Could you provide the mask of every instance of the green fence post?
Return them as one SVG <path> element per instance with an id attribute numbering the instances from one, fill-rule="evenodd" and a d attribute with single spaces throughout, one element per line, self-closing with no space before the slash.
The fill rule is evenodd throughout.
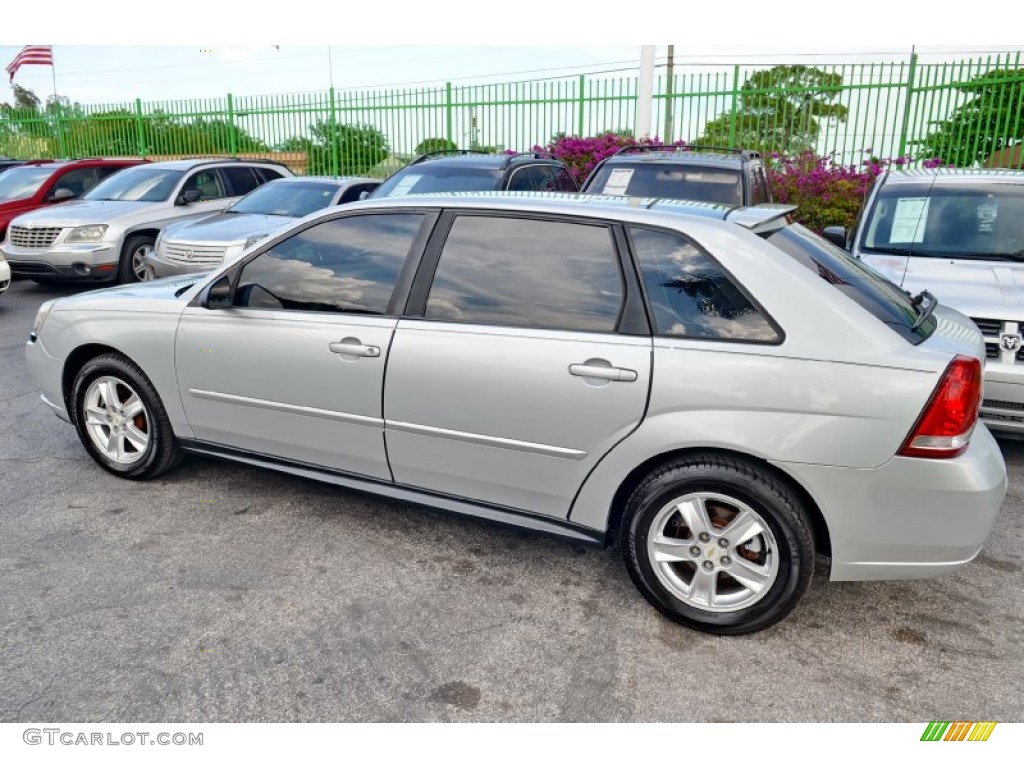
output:
<path id="1" fill-rule="evenodd" d="M 585 126 L 585 75 L 581 74 L 579 77 L 579 108 L 578 131 L 578 136 L 582 138 L 584 136 Z"/>
<path id="2" fill-rule="evenodd" d="M 453 128 L 452 86 L 450 82 L 447 82 L 445 92 L 446 124 L 446 140 L 450 143 L 452 142 Z"/>
<path id="3" fill-rule="evenodd" d="M 910 115 L 911 102 L 914 86 L 917 58 L 916 52 L 912 49 L 910 60 L 908 76 L 905 92 L 906 93 L 900 139 L 898 157 L 904 157 L 905 155 Z"/>
<path id="4" fill-rule="evenodd" d="M 336 100 L 334 87 L 332 85 L 329 90 L 329 135 L 330 147 L 331 169 L 331 175 L 335 176 L 339 176 L 339 161 L 337 141 L 337 131 Z"/>
<path id="5" fill-rule="evenodd" d="M 146 146 L 141 99 L 137 98 L 135 102 L 137 137 L 137 147 L 139 156 L 145 158 L 148 152 Z"/>
<path id="6" fill-rule="evenodd" d="M 229 152 L 232 157 L 237 157 L 237 132 L 235 122 L 235 115 L 233 103 L 233 97 L 231 93 L 227 93 L 227 100 L 228 121 L 229 133 Z"/>
<path id="7" fill-rule="evenodd" d="M 59 101 L 55 100 L 54 103 L 54 114 L 55 118 L 57 139 L 58 143 L 59 157 L 64 158 L 68 157 L 66 150 L 62 123 L 61 122 L 61 106 Z"/>
<path id="8" fill-rule="evenodd" d="M 729 143 L 728 145 L 730 149 L 734 147 L 735 143 L 737 124 L 737 110 L 739 90 L 739 78 L 740 70 L 739 65 L 735 65 L 734 70 L 731 99 L 729 137 Z"/>

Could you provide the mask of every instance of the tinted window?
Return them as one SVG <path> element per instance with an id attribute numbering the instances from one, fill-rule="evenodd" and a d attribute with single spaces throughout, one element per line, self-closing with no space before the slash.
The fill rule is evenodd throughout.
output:
<path id="1" fill-rule="evenodd" d="M 740 171 L 726 169 L 656 163 L 634 164 L 616 162 L 605 164 L 588 183 L 585 191 L 594 194 L 622 195 L 681 199 L 735 205 L 742 205 L 742 187 Z"/>
<path id="2" fill-rule="evenodd" d="M 262 176 L 264 182 L 266 182 L 277 179 L 283 178 L 285 176 L 280 172 L 271 168 L 261 167 L 255 170 Z"/>
<path id="3" fill-rule="evenodd" d="M 198 189 L 201 201 L 215 200 L 227 196 L 220 175 L 216 169 L 211 168 L 198 171 L 190 176 L 182 188 L 182 193 Z"/>
<path id="4" fill-rule="evenodd" d="M 227 178 L 229 183 L 232 188 L 232 194 L 238 196 L 245 195 L 257 188 L 262 182 L 253 169 L 248 167 L 227 167 L 222 170 Z"/>
<path id="5" fill-rule="evenodd" d="M 380 184 L 377 183 L 367 183 L 363 184 L 356 184 L 351 186 L 343 192 L 338 204 L 344 204 L 364 199 Z"/>
<path id="6" fill-rule="evenodd" d="M 918 343 L 930 336 L 936 326 L 935 318 L 929 318 L 916 331 L 911 329 L 919 316 L 906 292 L 844 251 L 799 225 L 794 224 L 786 227 L 768 237 L 768 242 L 776 246 L 850 298 L 912 343 Z"/>
<path id="7" fill-rule="evenodd" d="M 50 190 L 47 196 L 50 200 L 58 190 L 64 189 L 70 191 L 75 197 L 79 197 L 97 184 L 98 180 L 96 170 L 91 168 L 72 170 L 62 175 Z"/>
<path id="8" fill-rule="evenodd" d="M 1024 260 L 1024 184 L 1005 184 L 957 182 L 944 185 L 939 181 L 933 187 L 929 181 L 918 184 L 888 184 L 882 187 L 874 202 L 868 218 L 862 245 L 863 249 L 918 256 L 969 258 L 1012 258 Z"/>
<path id="9" fill-rule="evenodd" d="M 622 278 L 610 230 L 605 227 L 537 220 L 480 216 L 457 217 L 444 245 L 426 307 L 426 317 L 460 322 L 584 331 L 611 332 L 615 327 L 623 297 Z"/>
<path id="10" fill-rule="evenodd" d="M 182 171 L 139 166 L 126 169 L 107 178 L 91 189 L 83 198 L 90 200 L 116 200 L 157 202 L 166 200 L 171 194 L 183 174 Z"/>
<path id="11" fill-rule="evenodd" d="M 288 238 L 245 265 L 239 279 L 235 300 L 237 306 L 257 308 L 378 314 L 386 314 L 397 277 L 422 223 L 423 215 L 402 213 L 355 216 L 321 223 Z"/>
<path id="12" fill-rule="evenodd" d="M 43 184 L 53 174 L 53 168 L 27 167 L 15 167 L 4 172 L 0 177 L 0 201 L 18 200 L 33 196 Z"/>
<path id="13" fill-rule="evenodd" d="M 119 167 L 105 166 L 95 168 L 98 174 L 100 181 L 115 173 L 123 169 L 124 166 Z"/>
<path id="14" fill-rule="evenodd" d="M 499 185 L 502 177 L 502 171 L 495 169 L 454 167 L 450 166 L 432 166 L 425 164 L 410 167 L 397 173 L 384 182 L 373 194 L 373 198 L 437 192 L 478 191 L 496 190 Z"/>
<path id="15" fill-rule="evenodd" d="M 679 235 L 632 227 L 630 233 L 635 253 L 639 261 L 658 334 L 697 338 L 775 343 L 781 340 L 779 334 L 723 270 L 709 255 L 693 243 Z"/>
<path id="16" fill-rule="evenodd" d="M 763 168 L 758 167 L 753 170 L 752 204 L 757 204 L 766 202 L 770 202 L 770 197 L 768 193 L 766 180 Z"/>
<path id="17" fill-rule="evenodd" d="M 328 206 L 339 188 L 337 184 L 321 182 L 288 182 L 273 182 L 261 186 L 233 205 L 227 211 L 231 213 L 273 215 L 298 218 Z"/>
<path id="18" fill-rule="evenodd" d="M 508 191 L 554 191 L 554 179 L 549 166 L 543 165 L 532 165 L 515 169 L 512 173 L 507 187 Z"/>
<path id="19" fill-rule="evenodd" d="M 560 191 L 574 192 L 578 191 L 578 185 L 568 170 L 562 166 L 556 169 L 555 178 L 555 190 Z"/>

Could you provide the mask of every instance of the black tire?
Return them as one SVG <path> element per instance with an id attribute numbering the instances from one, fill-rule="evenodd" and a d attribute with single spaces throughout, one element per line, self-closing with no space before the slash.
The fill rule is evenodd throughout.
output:
<path id="1" fill-rule="evenodd" d="M 662 466 L 648 475 L 632 494 L 623 515 L 620 541 L 629 574 L 644 597 L 666 616 L 679 623 L 704 632 L 723 635 L 747 634 L 765 629 L 790 614 L 809 585 L 813 573 L 815 549 L 812 528 L 805 508 L 790 488 L 755 463 L 709 453 L 680 459 Z M 715 546 L 725 529 L 717 524 L 734 520 L 714 517 L 729 514 L 732 509 L 738 515 L 744 506 L 761 518 L 769 531 L 724 548 Z M 676 500 L 710 494 L 707 517 L 711 521 L 710 538 L 707 545 L 685 526 L 683 516 L 673 511 Z M 716 590 L 723 588 L 723 600 L 736 600 L 737 608 L 721 605 L 715 610 L 705 610 L 681 593 L 687 588 L 692 589 L 701 566 L 706 568 Z M 655 523 L 665 536 L 685 542 L 691 562 L 654 562 L 649 549 Z M 732 578 L 731 573 L 739 571 L 744 578 L 746 561 L 774 575 L 773 581 L 766 577 L 758 593 Z M 677 544 L 676 553 L 684 552 Z"/>
<path id="2" fill-rule="evenodd" d="M 152 248 L 155 242 L 153 237 L 146 235 L 136 235 L 126 238 L 120 258 L 116 281 L 123 284 L 137 282 L 141 279 L 134 271 L 133 262 L 136 252 L 143 248 Z"/>
<path id="3" fill-rule="evenodd" d="M 121 354 L 110 353 L 98 356 L 85 363 L 75 377 L 71 394 L 71 416 L 85 449 L 99 465 L 116 476 L 132 479 L 149 479 L 169 471 L 180 461 L 181 453 L 164 407 L 152 383 L 136 364 Z M 131 420 L 135 427 L 144 431 L 149 440 L 144 450 L 136 451 L 138 457 L 129 454 L 125 461 L 116 461 L 109 458 L 96 445 L 86 422 L 85 400 L 91 384 L 104 377 L 119 380 L 137 394 L 145 411 Z M 110 428 L 106 427 L 106 434 L 110 434 Z"/>

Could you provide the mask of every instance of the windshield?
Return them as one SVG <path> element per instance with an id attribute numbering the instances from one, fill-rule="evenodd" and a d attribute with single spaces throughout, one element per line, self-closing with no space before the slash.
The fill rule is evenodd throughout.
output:
<path id="1" fill-rule="evenodd" d="M 503 173 L 497 169 L 448 167 L 442 166 L 417 165 L 399 171 L 387 180 L 370 196 L 374 198 L 440 192 L 468 192 L 497 190 Z"/>
<path id="2" fill-rule="evenodd" d="M 298 218 L 328 206 L 339 188 L 339 184 L 308 182 L 271 182 L 254 190 L 228 209 L 226 213 L 271 215 Z"/>
<path id="3" fill-rule="evenodd" d="M 54 168 L 34 167 L 16 167 L 7 170 L 0 174 L 0 202 L 24 199 L 33 196 L 43 184 L 54 172 Z"/>
<path id="4" fill-rule="evenodd" d="M 927 318 L 915 328 L 920 318 L 922 304 L 916 304 L 905 291 L 846 252 L 800 225 L 792 224 L 770 235 L 767 240 L 853 300 L 912 344 L 917 344 L 929 338 L 938 323 L 934 318 Z"/>
<path id="5" fill-rule="evenodd" d="M 709 168 L 696 166 L 647 163 L 616 163 L 606 163 L 585 186 L 584 192 L 592 194 L 667 198 L 736 205 L 742 205 L 742 186 L 740 172 L 727 169 Z"/>
<path id="6" fill-rule="evenodd" d="M 93 187 L 83 198 L 87 200 L 109 200 L 155 202 L 167 200 L 184 172 L 176 170 L 141 167 L 136 167 L 119 171 Z"/>
<path id="7" fill-rule="evenodd" d="M 861 250 L 903 255 L 944 258 L 1024 260 L 1024 184 L 955 182 L 943 185 L 941 180 L 933 186 L 929 181 L 918 184 L 891 184 L 883 186 L 873 204 L 861 242 Z"/>

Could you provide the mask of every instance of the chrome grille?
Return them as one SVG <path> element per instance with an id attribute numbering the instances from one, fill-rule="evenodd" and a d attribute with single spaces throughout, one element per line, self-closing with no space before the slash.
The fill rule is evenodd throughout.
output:
<path id="1" fill-rule="evenodd" d="M 996 319 L 978 318 L 971 318 L 985 336 L 998 336 L 1002 331 L 1002 321 Z"/>
<path id="2" fill-rule="evenodd" d="M 222 263 L 226 250 L 226 246 L 207 246 L 179 244 L 162 242 L 160 256 L 168 260 L 184 264 L 207 265 L 216 265 Z"/>
<path id="3" fill-rule="evenodd" d="M 47 248 L 52 245 L 62 231 L 62 227 L 33 228 L 18 226 L 11 226 L 8 235 L 10 244 L 17 247 L 40 249 Z"/>
<path id="4" fill-rule="evenodd" d="M 1024 403 L 1020 403 L 1008 401 L 985 399 L 982 404 L 982 408 L 990 408 L 1020 411 L 1024 411 Z"/>
<path id="5" fill-rule="evenodd" d="M 985 343 L 986 359 L 997 359 L 1000 355 L 999 348 L 998 344 L 992 343 Z"/>

